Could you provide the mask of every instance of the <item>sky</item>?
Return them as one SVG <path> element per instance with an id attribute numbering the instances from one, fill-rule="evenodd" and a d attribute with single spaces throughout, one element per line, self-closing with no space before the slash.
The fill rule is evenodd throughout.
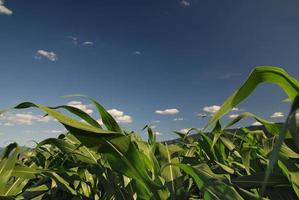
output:
<path id="1" fill-rule="evenodd" d="M 299 1 L 295 0 L 182 0 L 88 0 L 84 1 L 62 0 L 6 0 L 0 0 L 0 82 L 1 94 L 0 109 L 4 109 L 24 101 L 30 101 L 50 106 L 66 104 L 81 108 L 100 122 L 96 109 L 84 98 L 61 98 L 65 95 L 77 93 L 88 95 L 98 100 L 116 119 L 127 130 L 133 130 L 146 140 L 147 134 L 141 129 L 147 124 L 152 126 L 157 133 L 159 141 L 176 138 L 175 130 L 185 130 L 192 127 L 201 128 L 205 126 L 209 117 L 218 110 L 220 105 L 244 82 L 254 67 L 263 65 L 280 66 L 295 78 L 299 79 Z M 35 109 L 8 111 L 0 116 L 0 147 L 15 140 L 22 145 L 30 145 L 48 137 L 55 137 L 65 131 L 62 125 L 50 118 L 43 118 L 43 113 Z M 291 105 L 281 101 L 287 97 L 277 86 L 262 83 L 248 99 L 223 118 L 222 123 L 226 123 L 243 111 L 248 111 L 275 122 L 283 121 Z M 254 120 L 243 120 L 238 126 L 251 125 Z"/>

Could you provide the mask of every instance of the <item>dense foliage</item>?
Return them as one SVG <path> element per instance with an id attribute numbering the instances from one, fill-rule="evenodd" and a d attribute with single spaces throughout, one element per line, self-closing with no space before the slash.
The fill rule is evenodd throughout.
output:
<path id="1" fill-rule="evenodd" d="M 280 68 L 272 67 L 258 67 L 251 74 L 245 83 L 231 96 L 226 100 L 219 111 L 210 120 L 207 127 L 215 127 L 209 133 L 201 130 L 193 129 L 189 130 L 198 136 L 196 138 L 176 131 L 181 138 L 178 143 L 173 144 L 157 142 L 155 132 L 149 127 L 145 127 L 148 132 L 148 142 L 143 141 L 136 133 L 123 131 L 110 114 L 96 101 L 87 97 L 96 107 L 103 121 L 104 127 L 84 112 L 76 108 L 68 106 L 49 107 L 29 102 L 20 103 L 13 109 L 21 109 L 36 107 L 63 124 L 68 131 L 57 138 L 49 138 L 37 144 L 35 148 L 22 152 L 15 142 L 7 146 L 0 162 L 0 199 L 156 199 L 295 199 L 299 198 L 299 137 L 295 114 L 299 104 L 299 82 Z M 275 124 L 260 118 L 248 112 L 244 113 L 225 126 L 221 126 L 219 121 L 221 117 L 242 101 L 262 82 L 268 82 L 278 85 L 287 95 L 292 102 L 290 112 L 284 124 Z M 244 127 L 230 132 L 228 128 L 243 119 L 250 117 L 264 125 L 267 131 L 257 130 L 253 131 Z M 81 118 L 84 122 L 70 117 L 60 110 L 65 110 Z"/>

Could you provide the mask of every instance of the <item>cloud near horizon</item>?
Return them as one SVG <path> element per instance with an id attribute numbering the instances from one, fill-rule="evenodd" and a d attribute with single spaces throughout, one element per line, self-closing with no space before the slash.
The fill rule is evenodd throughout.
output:
<path id="1" fill-rule="evenodd" d="M 271 116 L 271 118 L 283 118 L 284 116 L 283 112 L 274 112 Z"/>
<path id="2" fill-rule="evenodd" d="M 66 132 L 68 130 L 60 130 L 54 129 L 51 129 L 47 130 L 26 130 L 23 132 L 28 133 L 35 134 L 39 133 L 50 134 L 62 134 Z"/>
<path id="3" fill-rule="evenodd" d="M 186 134 L 190 131 L 191 128 L 183 128 L 185 129 L 180 129 L 179 133 L 180 132 Z"/>
<path id="4" fill-rule="evenodd" d="M 257 126 L 263 125 L 259 122 L 257 121 L 253 123 L 250 125 Z"/>
<path id="5" fill-rule="evenodd" d="M 0 115 L 0 120 L 2 125 L 6 126 L 23 125 L 31 125 L 35 123 L 36 122 L 48 122 L 52 120 L 52 118 L 48 116 L 36 115 L 32 114 L 31 112 L 23 113 L 18 113 L 14 114 L 7 112 L 9 113 L 7 113 Z"/>

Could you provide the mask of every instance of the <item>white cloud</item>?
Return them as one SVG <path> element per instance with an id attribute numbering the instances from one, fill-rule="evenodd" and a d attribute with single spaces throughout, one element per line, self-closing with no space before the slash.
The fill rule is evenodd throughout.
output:
<path id="1" fill-rule="evenodd" d="M 281 112 L 274 112 L 271 116 L 271 118 L 283 118 L 284 116 L 285 115 Z"/>
<path id="2" fill-rule="evenodd" d="M 133 121 L 132 117 L 128 115 L 125 115 L 124 112 L 117 109 L 111 109 L 106 111 L 110 114 L 111 114 L 111 115 L 116 121 L 117 122 L 121 124 L 125 124 L 132 123 Z M 103 125 L 102 119 L 98 119 L 97 122 L 101 125 Z"/>
<path id="3" fill-rule="evenodd" d="M 257 121 L 251 124 L 254 126 L 258 126 L 263 125 L 259 122 Z"/>
<path id="4" fill-rule="evenodd" d="M 213 105 L 211 106 L 205 106 L 202 110 L 208 113 L 214 114 L 215 113 L 220 110 L 221 107 L 217 105 Z"/>
<path id="5" fill-rule="evenodd" d="M 66 131 L 60 130 L 48 130 L 49 133 L 57 134 L 61 134 L 65 132 Z"/>
<path id="6" fill-rule="evenodd" d="M 234 107 L 233 106 L 232 111 L 240 111 L 242 110 L 236 107 Z"/>
<path id="7" fill-rule="evenodd" d="M 217 105 L 213 105 L 211 106 L 207 106 L 203 107 L 203 108 L 202 110 L 208 113 L 213 114 L 214 114 L 220 110 L 221 106 Z M 230 110 L 233 111 L 237 112 L 240 111 L 244 110 L 236 107 L 234 107 Z M 200 114 L 202 113 L 198 113 L 198 116 L 202 115 Z"/>
<path id="8" fill-rule="evenodd" d="M 71 101 L 66 105 L 71 106 L 77 108 L 87 113 L 88 114 L 92 114 L 93 112 L 94 111 L 90 108 L 93 106 L 89 105 L 86 105 L 84 104 L 80 101 Z"/>
<path id="9" fill-rule="evenodd" d="M 156 136 L 157 135 L 161 135 L 161 133 L 157 131 L 155 131 Z"/>
<path id="10" fill-rule="evenodd" d="M 115 118 L 118 123 L 125 124 L 132 123 L 133 122 L 132 117 L 128 115 L 124 115 L 124 116 L 115 117 Z"/>
<path id="11" fill-rule="evenodd" d="M 229 118 L 233 119 L 238 117 L 240 115 L 236 114 L 232 114 L 228 116 L 230 117 Z"/>
<path id="12" fill-rule="evenodd" d="M 132 117 L 128 115 L 125 115 L 123 111 L 116 109 L 111 109 L 106 111 L 111 114 L 115 119 L 118 123 L 125 124 L 132 123 L 133 121 Z"/>
<path id="13" fill-rule="evenodd" d="M 70 39 L 75 46 L 79 45 L 78 44 L 78 38 L 74 36 L 67 36 L 66 38 Z"/>
<path id="14" fill-rule="evenodd" d="M 173 115 L 179 113 L 179 110 L 174 108 L 171 109 L 160 110 L 156 110 L 155 112 L 156 114 L 167 115 Z"/>
<path id="15" fill-rule="evenodd" d="M 114 117 L 120 117 L 124 115 L 124 112 L 116 109 L 111 109 L 107 111 Z"/>
<path id="16" fill-rule="evenodd" d="M 97 119 L 99 120 L 95 120 L 101 125 L 104 125 L 102 119 Z"/>
<path id="17" fill-rule="evenodd" d="M 4 6 L 4 0 L 0 0 L 0 16 L 2 14 L 6 15 L 10 15 L 14 13 L 11 11 L 11 10 Z"/>
<path id="18" fill-rule="evenodd" d="M 186 0 L 181 0 L 180 3 L 183 7 L 187 7 L 190 6 L 190 2 Z"/>
<path id="19" fill-rule="evenodd" d="M 95 43 L 90 41 L 86 41 L 81 44 L 87 46 L 91 46 Z"/>
<path id="20" fill-rule="evenodd" d="M 137 55 L 141 55 L 141 52 L 139 51 L 135 51 L 134 54 Z"/>
<path id="21" fill-rule="evenodd" d="M 52 120 L 52 119 L 54 119 L 49 116 L 43 116 L 45 117 L 40 117 L 36 120 L 39 122 L 48 122 Z M 55 120 L 56 120 L 56 119 L 55 118 Z"/>
<path id="22" fill-rule="evenodd" d="M 183 128 L 185 129 L 182 129 L 179 131 L 186 134 L 187 132 L 188 134 L 188 130 L 189 132 L 191 128 Z"/>
<path id="23" fill-rule="evenodd" d="M 28 134 L 36 134 L 40 133 L 45 134 L 61 134 L 66 132 L 66 130 L 60 130 L 53 129 L 49 130 L 39 130 L 41 131 L 37 130 L 25 130 L 24 132 Z"/>
<path id="24" fill-rule="evenodd" d="M 160 121 L 159 120 L 156 120 L 152 121 L 152 123 L 160 123 Z"/>
<path id="25" fill-rule="evenodd" d="M 56 61 L 58 59 L 57 55 L 53 52 L 42 50 L 38 50 L 36 53 L 36 58 L 39 59 L 46 58 L 51 61 Z"/>
<path id="26" fill-rule="evenodd" d="M 203 118 L 207 117 L 207 114 L 203 113 L 196 113 L 195 116 Z"/>
<path id="27" fill-rule="evenodd" d="M 293 101 L 289 98 L 285 98 L 287 99 L 283 99 L 282 102 L 287 103 L 291 102 Z"/>
<path id="28" fill-rule="evenodd" d="M 173 121 L 183 121 L 185 119 L 181 118 L 174 118 Z"/>
<path id="29" fill-rule="evenodd" d="M 53 119 L 52 118 L 48 116 L 45 117 L 41 115 L 34 115 L 30 112 L 26 113 L 18 113 L 14 114 L 8 113 L 5 114 L 0 116 L 0 120 L 1 120 L 3 125 L 5 126 L 24 125 L 31 125 L 36 122 L 48 122 Z"/>
<path id="30" fill-rule="evenodd" d="M 14 124 L 9 122 L 6 122 L 2 125 L 7 126 L 14 126 Z"/>

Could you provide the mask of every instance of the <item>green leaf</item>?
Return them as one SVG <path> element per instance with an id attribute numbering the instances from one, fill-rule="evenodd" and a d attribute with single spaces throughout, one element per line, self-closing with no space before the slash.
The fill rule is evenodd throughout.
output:
<path id="1" fill-rule="evenodd" d="M 5 194 L 6 192 L 7 185 L 8 181 L 10 178 L 12 173 L 17 159 L 18 149 L 16 143 L 13 143 L 9 145 L 8 146 L 5 150 L 4 155 L 1 160 L 0 163 L 0 196 Z"/>
<path id="2" fill-rule="evenodd" d="M 280 175 L 271 173 L 267 182 L 264 181 L 265 173 L 266 172 L 259 172 L 257 173 L 250 175 L 242 176 L 238 176 L 238 177 L 232 179 L 231 182 L 241 188 L 246 189 L 258 188 L 262 187 L 263 184 L 266 184 L 267 187 L 273 186 L 284 185 L 288 184 L 288 180 L 284 177 Z"/>
<path id="3" fill-rule="evenodd" d="M 204 165 L 202 165 L 197 168 L 192 167 L 184 164 L 171 164 L 177 166 L 181 169 L 186 173 L 192 177 L 195 182 L 196 186 L 202 191 L 204 192 L 204 199 L 215 199 L 219 200 L 226 199 L 234 199 L 239 200 L 243 199 L 233 187 L 228 185 L 224 183 L 225 177 L 214 174 L 209 168 L 208 166 Z"/>
<path id="4" fill-rule="evenodd" d="M 267 130 L 270 134 L 275 135 L 279 135 L 280 132 L 283 126 L 284 125 L 274 123 L 261 118 L 253 114 L 248 112 L 246 112 L 239 114 L 238 117 L 234 118 L 230 123 L 225 126 L 225 130 L 226 129 L 230 127 L 238 122 L 242 119 L 247 118 L 254 118 L 256 121 L 261 123 Z M 292 138 L 292 137 L 290 133 L 291 132 L 287 132 L 286 137 L 287 138 Z"/>
<path id="5" fill-rule="evenodd" d="M 25 102 L 13 107 L 16 109 L 21 109 L 33 107 L 36 107 L 45 112 L 50 116 L 57 120 L 65 126 L 68 130 L 73 131 L 81 132 L 83 134 L 119 134 L 119 133 L 111 131 L 104 130 L 100 128 L 98 128 L 76 120 L 63 114 L 60 112 L 50 108 L 42 105 L 29 102 Z M 1 111 L 0 113 L 2 113 L 5 111 Z"/>
<path id="6" fill-rule="evenodd" d="M 288 129 L 289 130 L 291 131 L 294 139 L 297 138 L 297 130 L 294 130 L 293 131 L 295 125 L 296 128 L 297 129 L 296 120 L 294 120 L 296 110 L 299 108 L 299 95 L 295 97 L 291 110 L 281 131 L 273 149 L 270 156 L 268 168 L 267 168 L 265 176 L 265 180 L 261 192 L 261 197 L 264 191 L 271 172 L 275 164 L 276 164 L 279 153 L 284 140 Z M 298 141 L 294 141 L 295 145 Z"/>
<path id="7" fill-rule="evenodd" d="M 61 108 L 65 109 L 74 114 L 82 119 L 86 122 L 95 127 L 100 128 L 102 129 L 101 125 L 95 120 L 86 113 L 83 111 L 77 108 L 72 106 L 62 105 L 63 106 L 51 107 L 49 108 L 53 109 L 57 109 Z"/>
<path id="8" fill-rule="evenodd" d="M 107 128 L 109 130 L 115 132 L 122 133 L 122 131 L 118 124 L 115 120 L 106 110 L 102 105 L 95 100 L 90 97 L 89 97 L 85 95 L 75 94 L 73 95 L 68 95 L 64 96 L 65 98 L 72 97 L 83 97 L 89 99 L 96 107 L 101 117 L 104 124 Z"/>
<path id="9" fill-rule="evenodd" d="M 260 83 L 267 82 L 272 83 L 277 85 L 284 90 L 284 92 L 288 95 L 289 99 L 294 100 L 296 96 L 299 92 L 299 84 L 297 80 L 289 75 L 289 74 L 282 69 L 277 67 L 262 66 L 254 69 L 248 78 L 243 85 L 228 98 L 223 104 L 220 109 L 209 121 L 206 127 L 219 120 L 222 116 L 228 112 L 249 96 Z"/>

